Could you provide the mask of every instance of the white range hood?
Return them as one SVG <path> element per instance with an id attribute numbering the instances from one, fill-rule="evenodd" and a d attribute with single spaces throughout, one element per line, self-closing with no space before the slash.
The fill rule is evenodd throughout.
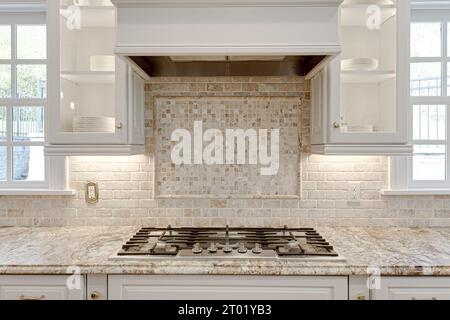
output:
<path id="1" fill-rule="evenodd" d="M 262 75 L 281 74 L 311 76 L 327 62 L 329 58 L 340 53 L 339 26 L 339 6 L 343 0 L 157 0 L 111 0 L 117 8 L 117 33 L 115 51 L 117 55 L 125 57 L 149 76 L 168 75 L 221 75 L 225 73 L 232 75 L 240 75 L 257 70 Z"/>

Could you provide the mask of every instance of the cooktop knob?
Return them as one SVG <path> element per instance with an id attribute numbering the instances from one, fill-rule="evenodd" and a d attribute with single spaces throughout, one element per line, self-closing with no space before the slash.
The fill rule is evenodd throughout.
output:
<path id="1" fill-rule="evenodd" d="M 260 254 L 264 251 L 263 250 L 260 243 L 256 243 L 254 248 L 252 250 L 253 253 L 256 254 Z"/>
<path id="2" fill-rule="evenodd" d="M 243 254 L 247 252 L 248 251 L 245 245 L 245 243 L 241 243 L 240 245 L 239 243 L 238 251 L 237 249 L 238 253 L 239 253 Z"/>
<path id="3" fill-rule="evenodd" d="M 215 243 L 213 242 L 212 241 L 208 249 L 208 251 L 211 253 L 215 253 L 219 250 L 218 249 Z"/>
<path id="4" fill-rule="evenodd" d="M 292 250 L 297 249 L 299 248 L 299 244 L 298 241 L 294 240 L 290 240 L 287 244 L 286 247 L 288 250 Z"/>
<path id="5" fill-rule="evenodd" d="M 165 250 L 167 247 L 167 243 L 159 241 L 158 241 L 155 246 L 155 249 L 161 250 Z"/>
<path id="6" fill-rule="evenodd" d="M 223 250 L 224 253 L 230 253 L 232 252 L 232 248 L 228 243 L 226 244 L 225 245 L 222 250 Z"/>
<path id="7" fill-rule="evenodd" d="M 195 243 L 193 247 L 192 251 L 194 254 L 198 254 L 202 253 L 203 250 L 200 244 L 201 243 Z"/>

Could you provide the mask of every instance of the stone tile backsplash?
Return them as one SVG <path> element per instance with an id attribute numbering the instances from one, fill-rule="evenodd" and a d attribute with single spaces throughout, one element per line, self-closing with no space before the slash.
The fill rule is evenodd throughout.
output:
<path id="1" fill-rule="evenodd" d="M 155 164 L 155 193 L 157 197 L 168 197 L 251 198 L 284 198 L 289 197 L 298 198 L 300 194 L 300 136 L 301 110 L 307 103 L 302 98 L 284 97 L 209 97 L 176 98 L 168 97 L 156 99 Z M 171 150 L 179 143 L 169 140 L 173 131 L 182 128 L 194 133 L 194 122 L 200 125 L 202 132 L 209 130 L 219 130 L 214 141 L 218 143 L 217 158 L 207 160 L 221 163 L 212 165 L 194 164 L 195 151 L 189 158 L 192 164 L 173 166 L 171 158 Z M 267 167 L 259 164 L 251 165 L 226 164 L 227 144 L 226 131 L 234 131 L 241 128 L 243 134 L 248 130 L 252 130 L 248 135 L 253 137 L 254 144 L 247 143 L 246 149 L 252 148 L 257 161 L 259 160 L 258 143 L 267 138 L 268 151 L 264 155 L 276 155 L 273 159 L 273 171 L 276 175 L 261 175 L 262 170 Z M 279 137 L 278 152 L 272 152 L 270 137 L 274 129 L 280 130 Z M 204 148 L 207 156 L 215 156 L 215 152 L 207 152 L 211 142 L 203 143 L 199 153 L 202 158 Z M 235 164 L 238 151 L 235 147 L 232 153 Z M 191 144 L 195 143 L 195 136 L 190 135 Z M 259 137 L 261 129 L 267 131 Z M 248 155 L 240 154 L 245 156 L 248 164 Z M 233 137 L 233 142 L 238 140 Z"/>
<path id="2" fill-rule="evenodd" d="M 204 78 L 157 78 L 146 84 L 146 114 L 147 146 L 146 155 L 126 157 L 71 157 L 70 162 L 70 187 L 77 190 L 76 197 L 36 197 L 0 196 L 0 226 L 49 226 L 140 225 L 163 226 L 169 224 L 183 226 L 222 226 L 226 224 L 233 226 L 386 226 L 433 227 L 450 226 L 450 196 L 386 197 L 380 195 L 380 190 L 387 187 L 388 179 L 388 157 L 328 157 L 309 154 L 309 127 L 310 89 L 309 82 L 297 77 L 210 77 Z M 238 126 L 269 129 L 279 126 L 287 131 L 280 133 L 280 149 L 286 157 L 281 156 L 279 176 L 272 177 L 271 183 L 257 175 L 253 167 L 245 166 L 218 166 L 176 169 L 168 162 L 167 153 L 171 144 L 169 132 L 182 124 L 184 129 L 191 127 L 194 113 L 203 121 L 205 128 L 223 129 L 240 121 Z M 100 202 L 93 205 L 84 203 L 84 186 L 87 181 L 98 181 L 100 189 Z M 347 201 L 348 182 L 361 182 L 362 200 L 356 204 Z M 224 120 L 221 116 L 224 112 L 233 118 Z M 188 115 L 185 110 L 196 111 Z M 267 113 L 261 110 L 267 107 Z"/>

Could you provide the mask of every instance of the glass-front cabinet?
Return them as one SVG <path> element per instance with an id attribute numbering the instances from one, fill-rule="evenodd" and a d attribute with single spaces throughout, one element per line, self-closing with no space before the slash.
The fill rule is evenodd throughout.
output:
<path id="1" fill-rule="evenodd" d="M 407 112 L 409 92 L 408 78 L 409 74 L 409 25 L 410 17 L 409 1 L 389 0 L 345 0 L 340 7 L 341 19 L 340 29 L 342 50 L 340 55 L 333 60 L 328 67 L 312 79 L 313 90 L 317 90 L 322 94 L 312 93 L 312 140 L 313 148 L 320 153 L 339 153 L 339 146 L 345 145 L 341 153 L 405 154 L 411 152 L 411 147 L 407 145 Z"/>
<path id="2" fill-rule="evenodd" d="M 50 145 L 144 145 L 143 119 L 144 89 L 143 82 L 124 61 L 114 55 L 115 31 L 115 8 L 109 0 L 48 0 L 48 18 L 51 53 L 55 62 L 50 67 L 50 89 L 57 88 L 49 94 L 52 111 L 50 116 L 49 139 Z M 142 123 L 139 127 L 129 127 L 134 122 L 132 117 L 139 117 Z M 46 150 L 56 150 L 53 146 Z"/>

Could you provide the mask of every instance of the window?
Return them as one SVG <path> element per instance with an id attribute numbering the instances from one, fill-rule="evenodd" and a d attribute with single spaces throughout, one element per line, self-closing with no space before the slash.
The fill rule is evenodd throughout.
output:
<path id="1" fill-rule="evenodd" d="M 410 74 L 411 100 L 410 113 L 412 117 L 411 139 L 414 145 L 414 154 L 408 161 L 407 183 L 409 188 L 450 188 L 450 141 L 448 119 L 450 111 L 450 11 L 440 10 L 417 10 L 413 12 L 411 26 L 411 63 Z"/>
<path id="2" fill-rule="evenodd" d="M 47 186 L 47 167 L 44 153 L 45 133 L 44 118 L 47 94 L 47 51 L 45 13 L 34 13 L 0 14 L 0 188 L 16 188 L 43 187 Z"/>

